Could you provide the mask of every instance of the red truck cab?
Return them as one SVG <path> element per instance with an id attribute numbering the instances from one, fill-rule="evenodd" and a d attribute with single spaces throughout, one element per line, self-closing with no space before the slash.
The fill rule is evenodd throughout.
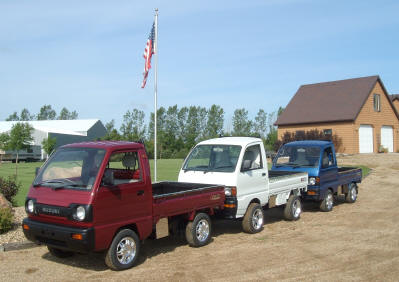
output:
<path id="1" fill-rule="evenodd" d="M 150 236 L 161 237 L 168 234 L 178 219 L 184 223 L 187 241 L 193 246 L 198 247 L 208 243 L 211 235 L 211 224 L 209 216 L 216 210 L 223 209 L 225 199 L 223 186 L 169 182 L 151 183 L 149 162 L 143 144 L 139 143 L 119 141 L 100 141 L 72 144 L 60 147 L 40 169 L 30 189 L 26 200 L 25 207 L 28 217 L 23 220 L 23 228 L 25 236 L 32 241 L 47 245 L 52 254 L 62 258 L 76 252 L 107 251 L 106 262 L 109 267 L 116 270 L 126 269 L 134 265 L 137 260 L 140 248 L 140 242 Z M 181 222 L 177 226 L 182 226 Z"/>

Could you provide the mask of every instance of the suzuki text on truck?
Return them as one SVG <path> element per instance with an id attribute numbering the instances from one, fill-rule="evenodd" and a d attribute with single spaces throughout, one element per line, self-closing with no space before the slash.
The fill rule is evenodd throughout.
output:
<path id="1" fill-rule="evenodd" d="M 223 213 L 226 218 L 235 219 L 242 219 L 242 225 L 244 232 L 255 233 L 262 230 L 264 220 L 262 207 L 271 208 L 277 206 L 285 205 L 284 216 L 290 220 L 299 219 L 302 210 L 301 205 L 301 196 L 307 189 L 308 176 L 306 172 L 294 171 L 283 171 L 273 172 L 269 171 L 264 146 L 262 140 L 258 138 L 246 137 L 222 137 L 201 142 L 194 147 L 186 159 L 180 172 L 178 181 L 182 182 L 209 183 L 226 186 L 225 190 L 226 200 Z"/>
<path id="2" fill-rule="evenodd" d="M 211 236 L 211 221 L 209 215 L 224 208 L 225 196 L 224 186 L 189 183 L 167 182 L 151 183 L 149 162 L 144 146 L 139 143 L 116 141 L 103 141 L 72 144 L 61 147 L 52 155 L 39 171 L 29 191 L 25 206 L 28 217 L 23 220 L 23 228 L 25 236 L 32 241 L 47 245 L 50 252 L 55 256 L 62 257 L 71 255 L 75 252 L 106 251 L 105 262 L 111 269 L 120 270 L 130 268 L 136 263 L 140 250 L 141 241 L 149 237 L 160 238 L 172 233 L 183 233 L 191 246 L 198 247 L 209 243 Z"/>

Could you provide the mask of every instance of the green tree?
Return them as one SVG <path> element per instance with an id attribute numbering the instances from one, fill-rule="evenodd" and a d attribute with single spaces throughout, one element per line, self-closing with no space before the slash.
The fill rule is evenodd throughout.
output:
<path id="1" fill-rule="evenodd" d="M 224 115 L 224 111 L 220 106 L 213 104 L 207 112 L 207 122 L 205 127 L 204 138 L 215 138 L 223 134 Z"/>
<path id="2" fill-rule="evenodd" d="M 285 109 L 285 108 L 280 106 L 277 112 L 277 117 L 280 116 Z"/>
<path id="3" fill-rule="evenodd" d="M 14 114 L 9 115 L 9 117 L 5 120 L 8 121 L 19 121 L 20 119 L 17 113 L 17 112 L 12 113 Z"/>
<path id="4" fill-rule="evenodd" d="M 123 139 L 131 141 L 144 140 L 145 137 L 146 127 L 144 122 L 145 114 L 143 111 L 137 109 L 133 109 L 130 113 L 129 109 L 126 113 L 123 118 L 123 123 L 120 129 Z"/>
<path id="5" fill-rule="evenodd" d="M 28 123 L 18 122 L 12 126 L 12 128 L 9 134 L 9 138 L 7 143 L 5 147 L 7 150 L 11 150 L 16 151 L 16 170 L 15 174 L 17 178 L 18 167 L 19 155 L 19 151 L 24 149 L 28 149 L 30 145 L 33 140 L 33 138 L 31 134 L 33 129 Z"/>
<path id="6" fill-rule="evenodd" d="M 259 110 L 255 118 L 254 127 L 254 129 L 255 133 L 259 134 L 259 136 L 263 139 L 266 137 L 268 129 L 267 124 L 267 114 L 263 109 L 259 109 Z"/>
<path id="7" fill-rule="evenodd" d="M 37 120 L 55 120 L 56 116 L 56 114 L 55 110 L 52 109 L 51 105 L 45 105 L 43 106 L 42 106 L 38 115 L 37 116 Z"/>
<path id="8" fill-rule="evenodd" d="M 198 141 L 205 139 L 204 133 L 205 135 L 205 130 L 207 123 L 207 118 L 208 112 L 206 108 L 204 107 L 199 107 L 197 108 L 198 120 L 198 133 L 199 133 L 198 137 Z"/>
<path id="9" fill-rule="evenodd" d="M 246 108 L 240 108 L 242 109 L 237 109 L 234 111 L 233 120 L 233 130 L 232 135 L 235 136 L 249 136 L 252 134 L 252 130 L 253 124 L 251 123 L 253 122 L 248 119 L 248 111 L 244 109 Z"/>
<path id="10" fill-rule="evenodd" d="M 24 108 L 21 112 L 20 117 L 20 121 L 29 121 L 34 119 L 34 115 L 31 115 L 28 109 Z"/>
<path id="11" fill-rule="evenodd" d="M 47 155 L 47 157 L 52 153 L 55 148 L 57 139 L 54 137 L 49 136 L 48 138 L 43 139 L 42 143 L 42 147 L 45 152 Z"/>
<path id="12" fill-rule="evenodd" d="M 178 135 L 177 135 L 179 131 L 178 114 L 178 110 L 177 105 L 173 105 L 175 106 L 170 106 L 166 112 L 165 120 L 164 131 L 161 137 L 162 139 L 161 140 L 165 157 L 166 158 L 171 158 L 178 149 Z"/>
<path id="13" fill-rule="evenodd" d="M 66 107 L 63 107 L 57 119 L 60 120 L 74 120 L 78 118 L 78 115 L 76 111 L 74 111 L 70 112 Z"/>
<path id="14" fill-rule="evenodd" d="M 0 151 L 2 150 L 6 150 L 7 145 L 9 141 L 9 135 L 6 133 L 1 133 L 0 136 Z M 0 153 L 0 166 L 2 162 L 2 156 L 4 155 Z"/>
<path id="15" fill-rule="evenodd" d="M 121 140 L 122 138 L 121 136 L 115 127 L 115 122 L 116 121 L 112 120 L 111 121 L 105 124 L 106 131 L 107 131 L 106 135 L 101 139 L 103 140 Z"/>
<path id="16" fill-rule="evenodd" d="M 284 110 L 284 108 L 280 106 L 278 110 L 275 112 L 270 113 L 268 116 L 268 124 L 269 130 L 265 141 L 266 145 L 266 148 L 269 150 L 275 150 L 275 144 L 277 143 L 278 139 L 278 132 L 276 126 L 274 126 L 274 124 L 276 121 L 278 117 Z"/>
<path id="17" fill-rule="evenodd" d="M 199 130 L 200 130 L 199 126 L 198 115 L 198 108 L 200 107 L 190 106 L 188 110 L 188 113 L 186 125 L 186 129 L 184 137 L 184 142 L 187 149 L 189 149 L 194 146 L 200 134 Z"/>

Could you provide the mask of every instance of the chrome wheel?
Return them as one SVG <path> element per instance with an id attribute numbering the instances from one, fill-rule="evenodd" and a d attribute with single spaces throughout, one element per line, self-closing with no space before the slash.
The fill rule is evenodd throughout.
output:
<path id="1" fill-rule="evenodd" d="M 136 245 L 134 239 L 131 237 L 124 237 L 124 238 L 120 240 L 117 246 L 116 252 L 117 256 L 116 256 L 119 262 L 120 263 L 125 265 L 131 263 L 135 257 L 136 255 Z"/>
<path id="2" fill-rule="evenodd" d="M 357 198 L 357 191 L 355 186 L 352 186 L 352 188 L 350 192 L 351 200 L 354 202 Z"/>
<path id="3" fill-rule="evenodd" d="M 198 223 L 196 227 L 196 236 L 199 241 L 202 242 L 206 241 L 209 235 L 209 224 L 207 220 L 203 219 L 201 219 Z"/>
<path id="4" fill-rule="evenodd" d="M 259 230 L 263 225 L 263 211 L 260 209 L 256 209 L 253 214 L 252 219 L 252 225 L 255 230 Z"/>
<path id="5" fill-rule="evenodd" d="M 326 202 L 326 206 L 328 210 L 331 210 L 333 206 L 333 196 L 331 192 L 327 194 Z"/>
<path id="6" fill-rule="evenodd" d="M 298 218 L 300 216 L 301 212 L 301 203 L 299 199 L 298 199 L 294 201 L 293 206 L 293 214 L 294 218 Z"/>

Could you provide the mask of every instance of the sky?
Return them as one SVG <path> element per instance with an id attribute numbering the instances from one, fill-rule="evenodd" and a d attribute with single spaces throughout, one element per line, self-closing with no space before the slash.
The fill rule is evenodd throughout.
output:
<path id="1" fill-rule="evenodd" d="M 105 123 L 114 119 L 118 129 L 126 112 L 135 108 L 145 111 L 147 120 L 154 109 L 154 67 L 150 71 L 146 89 L 140 89 L 144 65 L 143 52 L 154 18 L 154 9 L 159 8 L 158 47 L 158 106 L 168 107 L 177 104 L 179 108 L 190 105 L 209 107 L 215 103 L 225 110 L 225 124 L 229 123 L 235 109 L 245 107 L 252 119 L 261 108 L 269 113 L 286 106 L 300 85 L 379 74 L 389 94 L 399 94 L 399 1 L 340 1 L 309 0 L 219 1 L 121 1 L 100 1 L 0 0 L 0 120 L 4 120 L 14 111 L 20 112 L 24 107 L 36 114 L 44 104 L 49 104 L 59 113 L 62 107 L 77 111 L 81 119 L 99 118 Z"/>

